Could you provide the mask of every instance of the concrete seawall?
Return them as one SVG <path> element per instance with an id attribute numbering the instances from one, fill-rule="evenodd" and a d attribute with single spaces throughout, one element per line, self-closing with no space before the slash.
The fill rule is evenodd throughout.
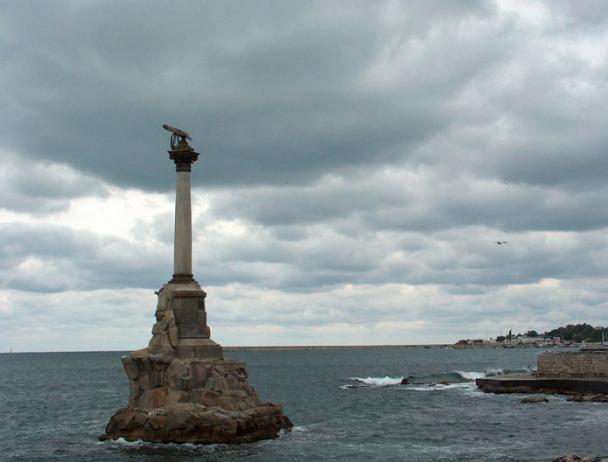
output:
<path id="1" fill-rule="evenodd" d="M 596 351 L 558 352 L 545 352 L 538 355 L 537 360 L 537 375 L 540 377 L 565 378 L 608 378 L 608 351 L 604 350 Z"/>

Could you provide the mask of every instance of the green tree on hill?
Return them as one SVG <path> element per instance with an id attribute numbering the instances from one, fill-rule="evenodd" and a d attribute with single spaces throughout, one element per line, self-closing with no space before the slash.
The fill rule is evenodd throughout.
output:
<path id="1" fill-rule="evenodd" d="M 567 341 L 581 342 L 585 341 L 590 342 L 602 342 L 602 335 L 603 327 L 594 327 L 588 324 L 584 323 L 575 325 L 569 323 L 567 326 L 554 329 L 544 334 L 544 338 L 559 337 Z"/>

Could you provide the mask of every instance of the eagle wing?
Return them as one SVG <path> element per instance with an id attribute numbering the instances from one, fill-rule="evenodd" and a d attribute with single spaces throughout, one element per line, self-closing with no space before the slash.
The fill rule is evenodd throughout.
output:
<path id="1" fill-rule="evenodd" d="M 188 133 L 180 129 L 176 128 L 173 127 L 166 124 L 162 125 L 165 130 L 169 131 L 178 136 L 181 137 L 188 139 L 192 139 Z"/>

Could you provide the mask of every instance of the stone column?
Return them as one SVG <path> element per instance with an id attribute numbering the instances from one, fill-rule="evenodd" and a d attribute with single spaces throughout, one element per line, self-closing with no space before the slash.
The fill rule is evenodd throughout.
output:
<path id="1" fill-rule="evenodd" d="M 122 438 L 133 441 L 138 439 L 151 442 L 208 444 L 253 442 L 261 439 L 276 438 L 281 430 L 290 430 L 294 426 L 279 405 L 261 401 L 254 388 L 248 383 L 245 364 L 223 358 L 223 347 L 211 340 L 205 307 L 205 293 L 192 276 L 192 238 L 190 178 L 191 164 L 197 160 L 198 155 L 185 140 L 190 138 L 186 132 L 166 125 L 162 126 L 172 133 L 170 157 L 175 163 L 177 172 L 176 195 L 174 274 L 172 279 L 157 292 L 158 302 L 149 346 L 123 357 L 122 361 L 129 380 L 129 404 L 113 414 L 100 440 Z"/>
<path id="2" fill-rule="evenodd" d="M 183 283 L 194 282 L 192 271 L 192 230 L 191 207 L 191 165 L 198 159 L 198 154 L 189 146 L 185 140 L 181 140 L 173 150 L 169 151 L 170 157 L 175 162 L 177 175 L 176 184 L 175 221 L 174 254 L 174 273 L 170 282 L 179 283 Z"/>
<path id="3" fill-rule="evenodd" d="M 192 275 L 192 246 L 191 201 L 191 194 L 190 190 L 191 186 L 190 172 L 177 170 L 175 214 L 174 265 L 174 275 L 178 275 L 183 276 Z"/>

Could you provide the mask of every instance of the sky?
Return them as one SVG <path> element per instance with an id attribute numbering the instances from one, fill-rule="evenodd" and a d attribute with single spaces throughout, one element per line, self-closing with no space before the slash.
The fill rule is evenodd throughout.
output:
<path id="1" fill-rule="evenodd" d="M 306 345 L 446 343 L 534 329 L 540 332 L 570 323 L 608 324 L 608 182 L 608 4 L 604 1 L 283 1 L 21 1 L 0 4 L 0 351 L 132 350 L 145 346 L 150 339 L 158 289 L 172 277 L 175 166 L 168 158 L 169 136 L 161 127 L 164 122 L 188 131 L 200 156 L 192 171 L 194 275 L 207 293 L 207 311 L 213 339 L 223 345 Z"/>

